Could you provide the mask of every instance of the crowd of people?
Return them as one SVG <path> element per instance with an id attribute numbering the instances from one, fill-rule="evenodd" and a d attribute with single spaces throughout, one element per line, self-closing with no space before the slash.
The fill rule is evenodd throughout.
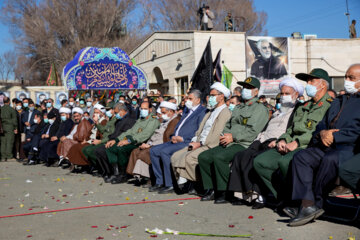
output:
<path id="1" fill-rule="evenodd" d="M 37 107 L 31 99 L 13 100 L 11 106 L 10 99 L 5 97 L 1 113 L 1 160 L 14 158 L 26 165 L 43 164 L 48 167 L 61 167 L 75 173 L 86 173 L 103 178 L 105 182 L 113 184 L 128 183 L 147 188 L 149 192 L 201 195 L 201 201 L 212 201 L 216 204 L 246 205 L 256 209 L 264 208 L 271 199 L 275 200 L 279 208 L 290 217 L 289 226 L 301 226 L 323 215 L 323 199 L 329 194 L 336 195 L 358 191 L 360 187 L 360 157 L 358 146 L 360 131 L 360 112 L 356 110 L 360 103 L 360 64 L 354 64 L 346 71 L 344 91 L 337 96 L 329 87 L 330 78 L 325 70 L 318 68 L 308 73 L 296 73 L 296 78 L 286 77 L 281 80 L 278 98 L 273 104 L 268 103 L 265 97 L 258 95 L 261 84 L 257 78 L 249 77 L 232 91 L 217 81 L 213 85 L 204 103 L 202 92 L 193 88 L 178 104 L 175 98 L 158 97 L 156 103 L 149 95 L 142 98 L 125 96 L 100 102 L 98 98 L 76 99 L 72 97 L 63 100 L 59 109 L 53 108 L 53 99 L 46 99 Z M 310 99 L 305 102 L 304 91 Z M 307 83 L 305 88 L 299 79 Z"/>

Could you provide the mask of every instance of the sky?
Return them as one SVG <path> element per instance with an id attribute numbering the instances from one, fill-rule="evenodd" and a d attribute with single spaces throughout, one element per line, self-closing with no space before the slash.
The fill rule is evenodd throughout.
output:
<path id="1" fill-rule="evenodd" d="M 253 0 L 257 11 L 265 11 L 268 15 L 268 20 L 266 26 L 269 36 L 280 37 L 290 37 L 292 32 L 300 32 L 303 34 L 316 34 L 320 38 L 348 38 L 349 34 L 348 29 L 348 21 L 345 15 L 346 9 L 346 0 Z M 11 36 L 8 30 L 8 27 L 0 23 L 0 54 L 7 51 L 14 51 L 14 46 L 11 41 Z M 360 34 L 360 0 L 348 0 L 350 19 L 354 19 L 358 21 L 356 27 L 359 36 Z M 0 7 L 2 6 L 3 0 L 0 0 Z"/>

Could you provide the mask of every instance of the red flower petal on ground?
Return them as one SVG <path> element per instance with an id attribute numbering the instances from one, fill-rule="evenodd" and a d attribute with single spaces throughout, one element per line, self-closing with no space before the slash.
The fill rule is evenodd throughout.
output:
<path id="1" fill-rule="evenodd" d="M 253 219 L 253 216 L 249 216 L 248 219 Z"/>
<path id="2" fill-rule="evenodd" d="M 113 228 L 114 226 L 113 225 L 109 225 L 109 227 Z"/>
<path id="3" fill-rule="evenodd" d="M 30 208 L 28 210 L 30 211 L 34 209 Z"/>
<path id="4" fill-rule="evenodd" d="M 229 225 L 229 228 L 234 228 L 236 226 L 232 225 Z"/>
<path id="5" fill-rule="evenodd" d="M 8 208 L 11 209 L 13 209 L 13 207 Z"/>
<path id="6" fill-rule="evenodd" d="M 104 239 L 104 238 L 100 236 L 96 238 L 97 240 Z"/>
<path id="7" fill-rule="evenodd" d="M 260 229 L 263 231 L 264 231 L 264 228 Z"/>
<path id="8" fill-rule="evenodd" d="M 129 227 L 127 226 L 120 226 L 122 227 L 119 227 L 123 229 Z"/>
<path id="9" fill-rule="evenodd" d="M 91 228 L 98 228 L 98 226 L 91 226 Z"/>
<path id="10" fill-rule="evenodd" d="M 60 200 L 56 200 L 56 202 L 60 202 Z"/>
<path id="11" fill-rule="evenodd" d="M 134 214 L 130 214 L 127 216 L 134 216 Z"/>
<path id="12" fill-rule="evenodd" d="M 45 192 L 45 194 L 48 194 L 50 192 Z"/>
<path id="13" fill-rule="evenodd" d="M 177 215 L 180 213 L 178 212 L 173 213 L 176 215 Z"/>
<path id="14" fill-rule="evenodd" d="M 33 235 L 28 235 L 27 238 L 31 238 L 32 236 Z"/>
<path id="15" fill-rule="evenodd" d="M 62 195 L 62 197 L 67 197 L 67 195 Z"/>
<path id="16" fill-rule="evenodd" d="M 112 229 L 108 228 L 105 230 L 109 231 Z"/>
<path id="17" fill-rule="evenodd" d="M 151 238 L 157 238 L 157 235 L 150 235 Z"/>

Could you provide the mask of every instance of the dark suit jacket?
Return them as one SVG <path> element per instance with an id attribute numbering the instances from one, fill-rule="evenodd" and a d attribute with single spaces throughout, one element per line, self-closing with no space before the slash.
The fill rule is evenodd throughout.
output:
<path id="1" fill-rule="evenodd" d="M 23 112 L 21 116 L 21 120 L 23 129 L 24 129 L 24 133 L 27 134 L 27 132 L 30 130 L 26 128 L 25 123 L 26 122 L 28 122 L 29 114 L 29 110 L 27 110 Z M 32 113 L 29 123 L 30 123 L 30 126 L 34 125 L 34 117 L 36 114 L 40 114 L 40 112 L 39 111 L 35 109 Z"/>
<path id="2" fill-rule="evenodd" d="M 109 140 L 114 140 L 124 132 L 131 128 L 135 123 L 136 121 L 136 119 L 132 118 L 129 114 L 126 114 L 124 118 L 115 122 L 115 131 L 111 134 L 108 137 Z"/>
<path id="3" fill-rule="evenodd" d="M 55 121 L 52 125 L 48 124 L 46 124 L 42 132 L 42 134 L 46 134 L 50 126 L 49 137 L 50 138 L 54 136 L 56 136 L 57 133 L 60 125 L 61 124 L 57 121 Z"/>
<path id="4" fill-rule="evenodd" d="M 71 119 L 67 119 L 65 122 L 61 122 L 58 130 L 56 134 L 57 138 L 59 139 L 63 136 L 67 136 L 71 131 L 73 127 L 74 123 Z"/>
<path id="5" fill-rule="evenodd" d="M 181 119 L 178 123 L 174 131 L 174 136 L 181 123 L 186 119 L 179 132 L 178 135 L 182 137 L 185 143 L 189 143 L 195 134 L 202 120 L 206 113 L 206 108 L 201 105 L 199 105 L 197 109 L 192 114 L 187 120 L 186 118 L 190 111 L 186 108 L 185 107 L 183 115 Z"/>

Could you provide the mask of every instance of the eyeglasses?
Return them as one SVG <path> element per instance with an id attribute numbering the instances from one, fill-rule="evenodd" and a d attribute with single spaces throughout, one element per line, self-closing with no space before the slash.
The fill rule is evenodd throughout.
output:
<path id="1" fill-rule="evenodd" d="M 358 78 L 356 76 L 350 75 L 345 75 L 344 77 L 345 81 L 346 79 L 350 79 L 352 81 L 356 80 Z"/>

